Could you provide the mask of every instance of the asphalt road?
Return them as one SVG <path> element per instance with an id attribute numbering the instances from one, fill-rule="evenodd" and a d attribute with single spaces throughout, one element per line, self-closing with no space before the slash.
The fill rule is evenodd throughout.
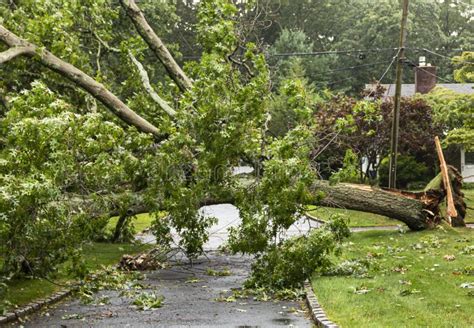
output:
<path id="1" fill-rule="evenodd" d="M 218 205 L 201 209 L 204 214 L 219 218 L 218 225 L 210 229 L 211 238 L 205 246 L 206 253 L 191 264 L 182 254 L 178 253 L 172 258 L 172 267 L 146 273 L 146 279 L 142 282 L 148 291 L 152 291 L 165 297 L 163 307 L 154 310 L 140 311 L 131 304 L 131 299 L 120 295 L 115 291 L 102 291 L 97 297 L 107 296 L 110 303 L 103 305 L 83 305 L 78 299 L 67 299 L 53 307 L 32 316 L 23 325 L 27 327 L 312 327 L 312 323 L 300 302 L 290 301 L 257 301 L 250 297 L 240 299 L 230 302 L 222 301 L 232 295 L 231 290 L 241 288 L 250 271 L 252 258 L 222 254 L 217 249 L 227 238 L 227 228 L 239 224 L 238 210 L 231 205 Z M 310 226 L 305 222 L 300 222 L 290 229 L 290 234 L 296 234 L 306 231 Z M 231 271 L 229 276 L 213 276 L 208 274 L 208 268 L 217 271 Z M 141 239 L 146 242 L 151 242 L 154 237 L 144 234 Z"/>

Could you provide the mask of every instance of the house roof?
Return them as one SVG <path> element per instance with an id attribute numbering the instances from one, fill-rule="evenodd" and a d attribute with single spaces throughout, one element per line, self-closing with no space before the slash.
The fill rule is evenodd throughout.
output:
<path id="1" fill-rule="evenodd" d="M 436 84 L 437 87 L 442 87 L 453 91 L 462 94 L 474 94 L 474 83 L 447 83 L 443 84 Z M 415 93 L 415 84 L 402 84 L 401 95 L 403 97 L 413 96 Z M 385 96 L 394 96 L 395 90 L 395 84 L 381 84 L 386 90 Z M 366 89 L 371 90 L 374 88 L 375 84 L 366 84 Z"/>

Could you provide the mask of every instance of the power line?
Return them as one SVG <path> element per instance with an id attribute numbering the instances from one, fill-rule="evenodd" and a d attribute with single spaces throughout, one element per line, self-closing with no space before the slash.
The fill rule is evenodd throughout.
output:
<path id="1" fill-rule="evenodd" d="M 339 71 L 350 70 L 359 68 L 364 67 L 373 66 L 381 64 L 387 63 L 390 61 L 386 60 L 385 61 L 381 61 L 367 64 L 358 65 L 346 67 L 331 70 L 324 72 L 327 73 L 337 72 Z"/>
<path id="2" fill-rule="evenodd" d="M 387 68 L 384 72 L 381 77 L 378 81 L 381 82 L 390 69 L 393 64 L 397 58 L 401 50 L 399 47 L 396 55 L 395 55 Z"/>
<path id="3" fill-rule="evenodd" d="M 307 52 L 296 52 L 284 53 L 268 54 L 268 56 L 279 57 L 303 56 L 314 56 L 323 55 L 338 54 L 361 53 L 378 52 L 391 51 L 395 51 L 399 49 L 397 48 L 371 48 L 371 49 L 349 50 L 341 50 L 329 51 Z"/>
<path id="4" fill-rule="evenodd" d="M 356 69 L 362 67 L 373 66 L 384 63 L 390 62 L 390 63 L 381 76 L 378 81 L 381 82 L 384 78 L 390 69 L 397 57 L 398 53 L 395 56 L 391 61 L 385 61 L 377 62 L 369 64 L 360 65 L 342 68 L 334 70 L 327 71 L 324 73 L 330 73 L 335 71 L 348 70 Z M 328 82 L 327 84 L 330 85 L 337 84 L 337 83 L 353 79 L 352 75 L 351 77 L 346 78 L 335 81 Z M 320 83 L 325 84 L 325 82 L 323 81 L 316 81 L 316 83 Z"/>
<path id="5" fill-rule="evenodd" d="M 382 81 L 386 75 L 389 71 L 393 64 L 397 59 L 401 50 L 401 48 L 398 48 L 397 54 L 395 55 L 388 66 L 383 73 L 378 81 L 378 83 L 382 82 Z M 370 97 L 376 90 L 376 88 L 374 88 L 368 95 L 367 97 Z M 389 88 L 387 91 L 387 95 L 390 89 L 391 85 L 390 83 Z"/>
<path id="6" fill-rule="evenodd" d="M 366 53 L 378 53 L 388 51 L 398 51 L 400 48 L 370 48 L 366 49 L 354 49 L 340 50 L 328 51 L 306 52 L 299 52 L 277 53 L 272 54 L 270 53 L 265 54 L 268 57 L 305 57 L 325 55 L 340 54 L 346 54 L 357 53 L 361 54 Z M 437 53 L 431 50 L 425 48 L 407 47 L 406 50 L 424 51 L 447 59 L 452 59 L 451 57 Z M 201 55 L 188 55 L 181 58 L 187 60 L 200 59 Z M 447 51 L 469 51 L 462 49 L 447 49 Z M 468 63 L 474 63 L 472 62 L 465 62 Z"/>
<path id="7" fill-rule="evenodd" d="M 325 71 L 322 73 L 326 74 L 341 71 L 358 69 L 364 67 L 375 66 L 381 64 L 388 63 L 389 61 L 387 60 L 386 61 L 374 62 L 374 63 L 359 65 L 346 67 Z M 328 84 L 333 84 L 347 80 L 354 78 L 352 77 L 351 77 L 343 79 L 327 83 Z M 306 77 L 306 73 L 301 75 L 295 75 L 294 77 L 298 78 L 302 77 Z M 313 81 L 316 83 L 321 83 L 323 84 L 327 82 L 322 81 Z"/>
<path id="8" fill-rule="evenodd" d="M 439 53 L 437 53 L 431 50 L 424 48 L 413 48 L 416 49 L 421 50 L 437 56 L 447 59 L 451 61 L 452 59 L 453 58 Z M 474 62 L 470 61 L 458 61 L 456 62 L 461 63 L 474 64 Z"/>
<path id="9" fill-rule="evenodd" d="M 395 51 L 399 48 L 370 48 L 368 49 L 356 49 L 340 50 L 328 51 L 306 52 L 299 52 L 277 53 L 272 54 L 267 52 L 266 56 L 271 57 L 286 57 L 301 56 L 299 57 L 308 56 L 315 56 L 324 55 L 339 54 L 362 53 L 368 53 L 373 52 L 371 53 L 390 51 Z M 183 56 L 182 59 L 198 59 L 201 57 L 198 55 L 191 55 L 187 56 Z"/>
<path id="10" fill-rule="evenodd" d="M 416 63 L 415 63 L 407 58 L 405 60 L 412 65 L 417 69 L 421 70 L 426 73 L 437 78 L 438 79 L 448 83 L 452 83 L 455 81 L 449 80 L 448 80 L 430 72 L 429 71 L 424 69 L 420 66 L 417 66 Z"/>

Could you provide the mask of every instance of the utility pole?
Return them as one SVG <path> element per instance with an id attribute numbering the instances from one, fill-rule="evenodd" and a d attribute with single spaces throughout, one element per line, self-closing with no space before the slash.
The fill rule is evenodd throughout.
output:
<path id="1" fill-rule="evenodd" d="M 391 142 L 389 172 L 389 188 L 396 188 L 396 178 L 397 156 L 398 150 L 399 128 L 400 107 L 401 91 L 401 86 L 403 70 L 403 63 L 405 59 L 404 55 L 405 51 L 405 44 L 407 32 L 407 27 L 406 29 L 407 21 L 409 0 L 403 0 L 403 4 L 399 45 L 399 49 L 397 57 L 396 80 L 396 84 L 394 104 L 394 109 L 392 119 Z"/>

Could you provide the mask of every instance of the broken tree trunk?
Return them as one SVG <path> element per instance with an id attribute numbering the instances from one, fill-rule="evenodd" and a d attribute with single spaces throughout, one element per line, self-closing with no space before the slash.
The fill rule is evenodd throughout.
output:
<path id="1" fill-rule="evenodd" d="M 442 178 L 440 174 L 429 183 L 424 192 L 411 192 L 392 189 L 383 189 L 362 185 L 341 183 L 335 185 L 331 185 L 326 181 L 316 181 L 313 185 L 314 191 L 323 191 L 326 197 L 321 200 L 319 205 L 330 207 L 335 207 L 355 210 L 382 215 L 403 222 L 412 230 L 421 230 L 433 227 L 441 222 L 442 216 L 440 212 L 440 206 L 446 195 Z M 452 218 L 453 226 L 465 226 L 464 219 L 466 208 L 461 190 L 462 182 L 462 178 L 459 173 L 455 168 L 448 166 L 449 174 L 453 188 L 453 191 L 458 217 Z"/>
<path id="2" fill-rule="evenodd" d="M 435 140 L 436 148 L 438 156 L 440 163 L 441 174 L 445 191 L 446 191 L 447 207 L 447 222 L 452 226 L 451 217 L 457 217 L 457 212 L 455 208 L 454 203 L 449 175 L 447 166 L 445 161 L 440 142 L 438 137 L 436 135 Z"/>
<path id="3" fill-rule="evenodd" d="M 355 210 L 377 214 L 381 215 L 404 222 L 411 230 L 422 230 L 434 226 L 439 220 L 439 205 L 444 195 L 438 191 L 431 191 L 419 193 L 413 193 L 403 192 L 396 190 L 385 190 L 368 186 L 362 185 L 339 183 L 341 184 L 331 185 L 326 181 L 318 181 L 313 185 L 316 189 L 324 192 L 326 196 L 321 200 L 320 205 L 331 207 L 335 207 Z"/>
<path id="4" fill-rule="evenodd" d="M 464 194 L 461 190 L 462 188 L 463 180 L 462 176 L 457 169 L 452 166 L 448 165 L 446 167 L 450 183 L 451 191 L 451 195 L 456 214 L 455 216 L 449 213 L 451 222 L 449 223 L 454 227 L 462 227 L 466 226 L 464 219 L 467 211 L 467 206 L 464 200 Z M 425 190 L 439 190 L 443 195 L 443 196 L 447 195 L 447 192 L 443 176 L 443 171 L 426 186 Z"/>
<path id="5" fill-rule="evenodd" d="M 382 215 L 403 222 L 412 230 L 421 230 L 433 227 L 441 222 L 440 206 L 446 195 L 443 182 L 440 174 L 429 183 L 423 192 L 412 192 L 375 188 L 363 185 L 341 183 L 331 186 L 328 181 L 318 180 L 313 183 L 312 188 L 315 194 L 321 191 L 326 195 L 317 205 L 349 209 Z M 146 201 L 146 191 L 128 193 L 97 197 L 72 196 L 62 202 L 67 203 L 71 215 L 80 214 L 93 218 L 108 216 L 131 216 L 141 213 L 156 211 L 157 209 L 153 202 Z M 466 205 L 463 200 L 462 185 L 462 177 L 454 167 L 448 166 L 448 170 L 453 191 L 453 195 L 458 216 L 452 219 L 453 226 L 465 226 L 464 219 L 466 212 Z M 232 192 L 215 197 L 201 200 L 201 206 L 229 203 L 234 203 Z"/>

